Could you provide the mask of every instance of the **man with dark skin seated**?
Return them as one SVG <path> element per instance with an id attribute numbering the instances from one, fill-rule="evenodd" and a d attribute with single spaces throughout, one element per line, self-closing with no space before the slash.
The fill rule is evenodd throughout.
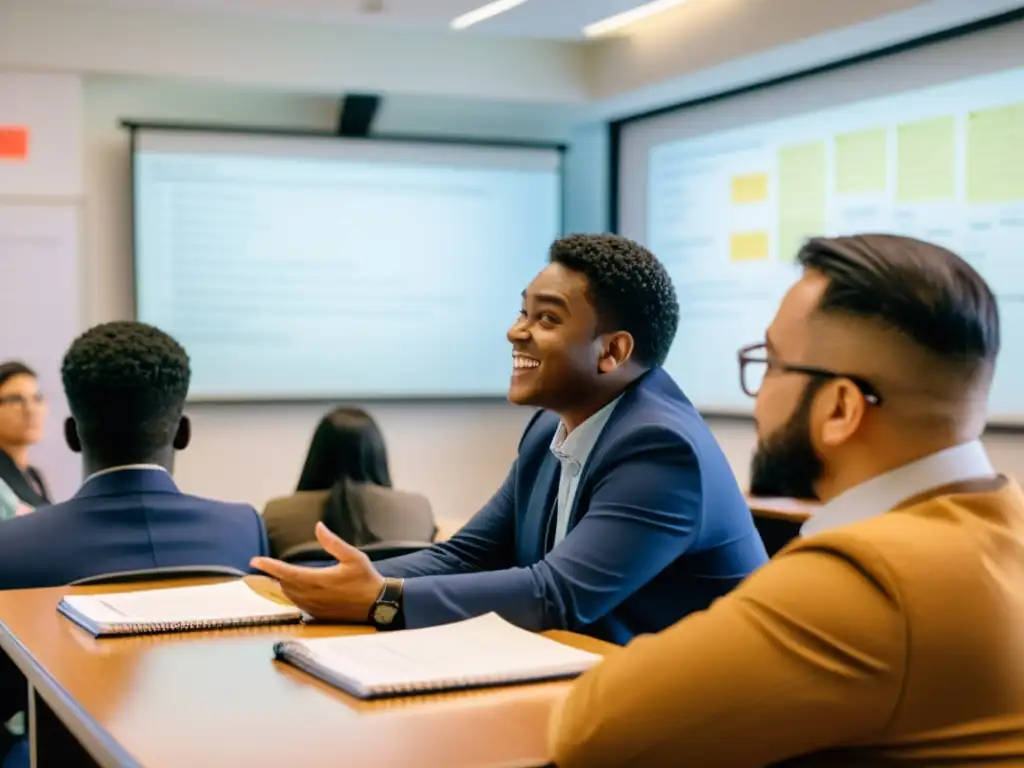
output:
<path id="1" fill-rule="evenodd" d="M 260 557 L 252 565 L 279 580 L 288 597 L 318 619 L 370 623 L 381 629 L 426 627 L 493 612 L 530 630 L 570 629 L 622 644 L 638 634 L 658 631 L 730 590 L 767 559 L 743 496 L 715 439 L 691 403 L 661 366 L 674 339 L 679 310 L 673 286 L 661 262 L 637 243 L 612 235 L 574 235 L 553 243 L 549 263 L 523 292 L 522 311 L 506 335 L 511 345 L 510 402 L 542 408 L 528 423 L 509 474 L 492 499 L 452 539 L 415 554 L 375 563 L 319 526 L 316 536 L 339 564 L 325 568 L 303 568 Z"/>

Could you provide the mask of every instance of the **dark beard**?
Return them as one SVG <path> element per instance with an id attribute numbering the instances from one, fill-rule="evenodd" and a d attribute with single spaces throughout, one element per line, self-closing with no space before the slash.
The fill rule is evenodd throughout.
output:
<path id="1" fill-rule="evenodd" d="M 823 463 L 815 452 L 810 439 L 810 413 L 814 396 L 820 387 L 820 383 L 812 380 L 805 389 L 795 412 L 788 422 L 772 434 L 759 440 L 751 465 L 750 492 L 752 496 L 767 497 L 785 497 L 814 500 L 818 498 L 815 485 L 823 473 Z"/>

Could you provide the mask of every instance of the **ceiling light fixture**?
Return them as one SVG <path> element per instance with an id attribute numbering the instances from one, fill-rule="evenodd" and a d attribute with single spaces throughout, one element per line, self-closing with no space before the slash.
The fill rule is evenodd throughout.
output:
<path id="1" fill-rule="evenodd" d="M 583 28 L 583 34 L 588 38 L 605 36 L 635 22 L 663 12 L 682 4 L 688 0 L 655 0 L 590 24 Z"/>
<path id="2" fill-rule="evenodd" d="M 452 20 L 450 27 L 455 30 L 461 30 L 504 13 L 526 2 L 528 0 L 496 0 L 459 16 Z"/>

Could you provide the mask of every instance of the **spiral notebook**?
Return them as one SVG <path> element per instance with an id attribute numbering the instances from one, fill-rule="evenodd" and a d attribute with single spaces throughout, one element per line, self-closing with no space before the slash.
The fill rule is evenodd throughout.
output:
<path id="1" fill-rule="evenodd" d="M 601 660 L 601 656 L 576 649 L 517 627 L 492 613 L 480 617 L 432 628 L 319 639 L 281 641 L 274 646 L 275 656 L 334 686 L 363 699 L 568 678 L 579 675 Z"/>
<path id="2" fill-rule="evenodd" d="M 300 622 L 303 614 L 294 606 L 275 601 L 256 593 L 243 579 L 211 585 L 148 590 L 132 592 L 65 596 L 58 606 L 58 611 L 97 637 L 108 636 L 179 632 Z"/>

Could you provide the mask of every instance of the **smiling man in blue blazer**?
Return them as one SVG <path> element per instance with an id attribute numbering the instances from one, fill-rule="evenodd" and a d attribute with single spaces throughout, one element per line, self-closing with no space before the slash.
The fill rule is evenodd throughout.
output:
<path id="1" fill-rule="evenodd" d="M 672 283 L 662 264 L 646 248 L 613 235 L 575 235 L 556 242 L 550 250 L 550 263 L 523 292 L 522 312 L 507 334 L 512 345 L 510 401 L 543 408 L 528 424 L 508 476 L 493 498 L 453 538 L 421 552 L 375 564 L 319 526 L 317 537 L 338 563 L 323 569 L 302 568 L 260 558 L 253 565 L 276 578 L 293 601 L 317 618 L 372 623 L 380 629 L 425 627 L 492 612 L 530 630 L 568 629 L 623 644 L 638 634 L 659 631 L 724 595 L 767 559 L 727 460 L 696 410 L 662 367 L 678 326 L 679 307 Z"/>

